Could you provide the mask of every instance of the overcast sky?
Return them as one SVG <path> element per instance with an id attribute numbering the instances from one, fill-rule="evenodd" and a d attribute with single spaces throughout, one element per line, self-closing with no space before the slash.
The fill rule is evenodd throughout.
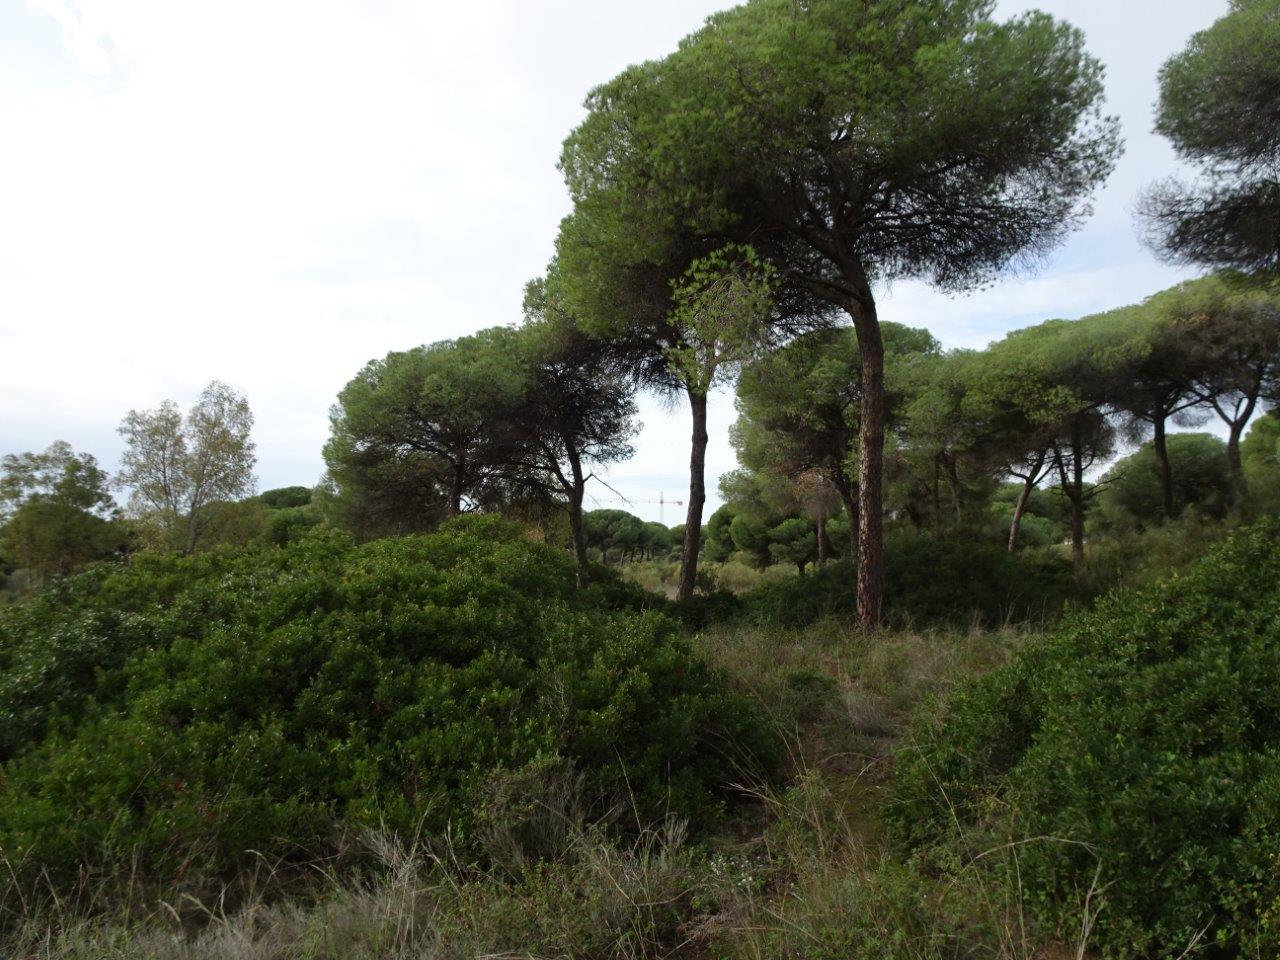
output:
<path id="1" fill-rule="evenodd" d="M 519 319 L 523 283 L 543 270 L 568 201 L 555 165 L 563 136 L 580 120 L 585 92 L 632 62 L 662 55 L 724 3 L 705 0 L 472 0 L 468 3 L 385 0 L 0 0 L 0 454 L 43 448 L 59 438 L 115 467 L 122 447 L 114 429 L 125 412 L 172 398 L 187 407 L 208 380 L 221 378 L 246 393 L 255 412 L 261 489 L 317 481 L 329 407 L 340 388 L 369 358 Z M 930 328 L 947 346 L 981 346 L 1006 331 L 1051 317 L 1076 317 L 1139 299 L 1185 276 L 1158 263 L 1135 239 L 1131 209 L 1143 184 L 1176 168 L 1169 148 L 1151 132 L 1156 72 L 1163 61 L 1226 10 L 1227 0 L 1042 0 L 1037 6 L 1078 25 L 1108 68 L 1108 109 L 1122 120 L 1127 153 L 1095 205 L 1095 216 L 1034 277 L 1009 279 L 968 297 L 946 298 L 912 283 L 886 291 L 881 318 Z M 633 499 L 682 499 L 687 486 L 688 414 L 647 403 L 636 458 L 610 471 L 611 484 Z M 713 405 L 709 484 L 735 464 L 727 439 L 733 397 L 723 394 Z M 1027 8 L 1020 0 L 1003 0 L 1002 17 Z M 633 511 L 657 520 L 658 506 L 637 503 Z M 666 523 L 682 519 L 669 505 Z"/>

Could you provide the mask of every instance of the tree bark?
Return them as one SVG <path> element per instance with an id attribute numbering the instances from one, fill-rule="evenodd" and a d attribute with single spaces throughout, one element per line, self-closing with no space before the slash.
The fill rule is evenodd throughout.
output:
<path id="1" fill-rule="evenodd" d="M 1023 488 L 1019 496 L 1011 523 L 1008 541 L 1008 553 L 1016 553 L 1020 532 L 1020 525 L 1027 508 L 1031 494 L 1036 486 L 1046 455 L 1042 452 L 1038 457 L 1032 469 L 1025 479 Z"/>
<path id="2" fill-rule="evenodd" d="M 944 463 L 947 474 L 949 488 L 951 492 L 954 511 L 958 522 L 963 516 L 963 496 L 955 458 L 951 455 L 944 455 Z"/>
<path id="3" fill-rule="evenodd" d="M 1240 445 L 1244 430 L 1253 416 L 1258 404 L 1261 385 L 1259 382 L 1258 389 L 1245 395 L 1235 406 L 1234 410 L 1229 412 L 1224 408 L 1218 398 L 1210 398 L 1211 406 L 1229 429 L 1227 451 L 1232 489 L 1236 503 L 1240 503 L 1247 496 L 1248 488 L 1243 466 Z"/>
<path id="4" fill-rule="evenodd" d="M 1240 447 L 1242 434 L 1248 419 L 1230 422 L 1227 451 L 1233 495 L 1237 504 L 1241 503 L 1248 495 L 1248 485 L 1243 466 L 1241 451 Z"/>
<path id="5" fill-rule="evenodd" d="M 590 584 L 589 569 L 589 563 L 583 523 L 582 508 L 583 497 L 581 491 L 577 491 L 570 501 L 570 523 L 573 546 L 577 563 L 577 570 L 576 583 L 579 588 L 586 588 Z"/>
<path id="6" fill-rule="evenodd" d="M 579 589 L 585 589 L 590 584 L 589 565 L 583 519 L 583 504 L 585 493 L 585 480 L 580 460 L 572 444 L 565 444 L 572 473 L 571 487 L 568 491 L 571 534 L 577 566 L 576 584 Z"/>
<path id="7" fill-rule="evenodd" d="M 1157 414 L 1153 419 L 1154 432 L 1153 446 L 1161 490 L 1161 506 L 1159 520 L 1161 524 L 1175 517 L 1174 491 L 1172 469 L 1168 451 L 1166 419 L 1163 414 Z"/>
<path id="8" fill-rule="evenodd" d="M 1077 579 L 1082 579 L 1085 571 L 1085 545 L 1084 495 L 1083 486 L 1084 460 L 1083 444 L 1077 427 L 1072 434 L 1072 491 L 1070 498 L 1072 505 L 1072 545 L 1073 567 Z"/>
<path id="9" fill-rule="evenodd" d="M 827 531 L 828 518 L 824 515 L 819 517 L 816 522 L 817 544 L 817 565 L 825 566 L 831 554 L 831 546 Z"/>
<path id="10" fill-rule="evenodd" d="M 846 512 L 848 523 L 848 542 L 845 557 L 849 562 L 854 562 L 858 555 L 858 550 L 860 523 L 860 514 L 857 497 L 842 468 L 838 468 L 834 473 L 834 480 Z"/>
<path id="11" fill-rule="evenodd" d="M 864 628 L 875 628 L 881 623 L 883 611 L 883 467 L 886 413 L 885 402 L 885 369 L 884 346 L 874 300 L 868 289 L 860 299 L 851 300 L 847 308 L 853 321 L 860 351 L 861 385 L 862 400 L 860 410 L 859 437 L 859 516 L 857 592 L 859 621 Z"/>
<path id="12" fill-rule="evenodd" d="M 703 511 L 705 503 L 705 459 L 708 442 L 707 417 L 707 394 L 690 391 L 689 396 L 693 424 L 692 429 L 690 467 L 690 492 L 687 513 L 678 599 L 683 602 L 692 598 L 695 590 Z"/>

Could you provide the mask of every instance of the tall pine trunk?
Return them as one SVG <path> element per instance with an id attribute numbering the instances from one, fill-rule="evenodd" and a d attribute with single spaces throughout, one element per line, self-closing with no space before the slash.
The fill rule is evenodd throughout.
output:
<path id="1" fill-rule="evenodd" d="M 1073 568 L 1077 579 L 1082 579 L 1085 572 L 1085 543 L 1084 456 L 1083 444 L 1078 427 L 1073 430 L 1072 441 L 1072 490 L 1069 498 L 1072 505 L 1071 520 Z"/>
<path id="2" fill-rule="evenodd" d="M 1247 495 L 1248 487 L 1243 465 L 1240 446 L 1242 434 L 1248 419 L 1231 422 L 1227 446 L 1227 452 L 1233 496 L 1237 504 L 1241 503 Z"/>
<path id="3" fill-rule="evenodd" d="M 590 584 L 589 565 L 583 518 L 583 503 L 585 495 L 585 482 L 581 464 L 572 445 L 566 444 L 572 473 L 572 488 L 568 491 L 571 534 L 577 566 L 576 580 L 578 588 L 583 589 Z"/>
<path id="4" fill-rule="evenodd" d="M 703 511 L 705 503 L 705 461 L 708 442 L 707 417 L 707 395 L 690 390 L 689 397 L 693 422 L 690 464 L 690 491 L 686 522 L 678 600 L 685 601 L 692 599 L 695 590 Z"/>
<path id="5" fill-rule="evenodd" d="M 1175 513 L 1173 478 L 1172 468 L 1168 450 L 1166 420 L 1164 414 L 1157 414 L 1153 419 L 1154 432 L 1153 445 L 1161 491 L 1161 507 L 1159 519 L 1161 523 L 1174 519 Z"/>
<path id="6" fill-rule="evenodd" d="M 847 308 L 853 321 L 860 351 L 861 385 L 862 397 L 859 428 L 859 519 L 857 591 L 859 621 L 865 629 L 877 627 L 882 621 L 884 580 L 883 561 L 883 471 L 886 415 L 885 388 L 885 351 L 874 300 L 867 289 L 861 298 L 850 301 Z"/>

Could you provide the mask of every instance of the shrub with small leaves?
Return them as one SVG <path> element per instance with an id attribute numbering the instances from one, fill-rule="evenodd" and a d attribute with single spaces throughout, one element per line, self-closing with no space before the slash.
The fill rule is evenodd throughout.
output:
<path id="1" fill-rule="evenodd" d="M 629 610 L 630 590 L 577 592 L 571 559 L 494 517 L 457 521 L 436 534 L 356 545 L 336 535 L 316 535 L 293 544 L 187 557 L 149 557 L 71 578 L 32 602 L 0 613 L 0 853 L 16 866 L 59 878 L 133 858 L 154 877 L 231 870 L 251 856 L 323 850 L 338 827 L 384 826 L 408 834 L 450 831 L 452 841 L 466 850 L 483 796 L 495 773 L 563 763 L 583 775 L 584 796 L 599 806 L 635 806 L 627 822 L 676 815 L 700 826 L 716 819 L 744 762 L 768 767 L 774 746 L 747 702 L 731 694 L 691 649 L 674 622 L 659 612 Z"/>
<path id="2" fill-rule="evenodd" d="M 915 739 L 899 753 L 896 796 L 886 813 L 900 839 L 919 850 L 954 852 L 957 839 L 967 853 L 1012 839 L 1045 838 L 1020 847 L 1018 880 L 1044 923 L 1061 926 L 1074 922 L 1061 910 L 1096 880 L 1102 907 L 1093 941 L 1108 957 L 1179 956 L 1201 935 L 1220 958 L 1280 956 L 1276 909 L 1280 891 L 1280 522 L 1272 519 L 1237 534 L 1185 573 L 1149 589 L 1112 595 L 1087 614 L 1075 617 L 1052 640 L 1030 644 L 1010 665 L 983 678 L 918 727 Z"/>

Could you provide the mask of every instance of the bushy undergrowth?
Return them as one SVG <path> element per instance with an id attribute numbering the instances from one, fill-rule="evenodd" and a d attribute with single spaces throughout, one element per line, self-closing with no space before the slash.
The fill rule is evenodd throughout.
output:
<path id="1" fill-rule="evenodd" d="M 1091 543 L 1086 553 L 1085 590 L 1096 597 L 1116 588 L 1138 588 L 1150 586 L 1185 569 L 1245 522 L 1241 515 L 1233 515 L 1223 522 L 1207 519 L 1193 510 L 1163 525 L 1141 531 L 1115 530 Z"/>
<path id="2" fill-rule="evenodd" d="M 959 541 L 947 541 L 905 532 L 888 539 L 885 552 L 885 618 L 895 624 L 969 624 L 973 621 L 990 627 L 1004 622 L 1055 616 L 1078 593 L 1066 563 L 1052 558 L 1009 553 L 998 547 Z M 795 577 L 759 587 L 741 597 L 742 615 L 750 622 L 800 628 L 827 616 L 852 617 L 856 615 L 856 574 L 848 564 L 831 564 L 803 577 Z"/>
<path id="3" fill-rule="evenodd" d="M 1258 958 L 1280 956 L 1280 521 L 1267 521 L 1237 534 L 1184 573 L 1149 589 L 1112 595 L 1087 614 L 1075 617 L 1053 639 L 1031 645 L 1007 667 L 986 676 L 917 731 L 916 742 L 900 754 L 897 796 L 887 813 L 901 839 L 941 860 L 1010 841 L 1020 842 L 1019 877 L 1041 919 L 1062 929 L 1071 922 L 1062 912 L 1072 894 L 1093 887 L 1101 904 L 1095 941 L 1108 957 L 1177 957 L 1193 945 L 1213 945 L 1215 956 Z M 955 850 L 955 826 L 967 836 L 965 849 Z"/>
<path id="4" fill-rule="evenodd" d="M 724 785 L 740 776 L 742 762 L 768 764 L 772 743 L 745 700 L 728 692 L 665 615 L 630 609 L 645 599 L 633 588 L 612 584 L 577 593 L 570 560 L 559 550 L 527 540 L 517 528 L 491 518 L 451 525 L 434 535 L 356 545 L 323 535 L 286 547 L 179 557 L 140 557 L 130 566 L 93 569 L 0 616 L 0 853 L 19 877 L 68 881 L 86 872 L 128 868 L 163 881 L 224 874 L 249 859 L 323 850 L 338 827 L 384 826 L 405 836 L 446 831 L 465 849 L 495 775 L 561 763 L 583 774 L 586 794 L 599 807 L 624 801 L 638 819 L 679 814 L 696 827 L 717 819 Z"/>
<path id="5" fill-rule="evenodd" d="M 934 881 L 867 845 L 860 826 L 848 820 L 841 783 L 807 770 L 787 790 L 761 793 L 767 823 L 754 842 L 710 850 L 688 843 L 678 824 L 669 823 L 620 843 L 589 827 L 564 830 L 561 856 L 514 873 L 461 866 L 447 853 L 376 832 L 366 839 L 380 866 L 371 880 L 324 869 L 307 899 L 274 900 L 253 896 L 236 909 L 227 909 L 215 899 L 199 903 L 167 896 L 139 916 L 74 917 L 56 908 L 36 910 L 7 937 L 0 935 L 0 945 L 19 957 L 70 960 L 457 960 L 552 957 L 568 960 L 669 960 L 680 957 L 726 960 L 954 960 L 958 957 L 1025 960 L 1084 955 L 1044 952 L 1047 942 L 1028 924 L 1018 899 L 996 883 L 990 864 L 970 870 L 963 885 Z"/>

